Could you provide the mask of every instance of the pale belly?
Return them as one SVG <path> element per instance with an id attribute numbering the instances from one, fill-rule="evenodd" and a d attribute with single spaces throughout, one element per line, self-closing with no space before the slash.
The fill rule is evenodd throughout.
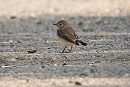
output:
<path id="1" fill-rule="evenodd" d="M 63 39 L 57 35 L 57 38 L 60 44 L 64 46 L 73 46 L 74 44 L 70 42 L 66 41 L 68 40 Z"/>

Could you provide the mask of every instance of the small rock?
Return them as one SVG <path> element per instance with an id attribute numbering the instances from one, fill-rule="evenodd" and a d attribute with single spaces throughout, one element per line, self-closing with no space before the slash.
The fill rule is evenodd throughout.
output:
<path id="1" fill-rule="evenodd" d="M 101 57 L 101 55 L 96 55 L 96 57 Z"/>
<path id="2" fill-rule="evenodd" d="M 81 25 L 79 26 L 83 25 L 83 22 L 78 22 L 78 25 Z"/>
<path id="3" fill-rule="evenodd" d="M 80 74 L 80 76 L 88 76 L 87 72 L 86 74 Z"/>
<path id="4" fill-rule="evenodd" d="M 65 63 L 63 63 L 63 66 L 68 65 Z"/>
<path id="5" fill-rule="evenodd" d="M 8 34 L 12 34 L 12 32 L 8 32 Z"/>
<path id="6" fill-rule="evenodd" d="M 46 67 L 42 65 L 41 67 L 44 68 Z"/>
<path id="7" fill-rule="evenodd" d="M 100 60 L 96 60 L 93 62 L 97 63 L 101 63 L 101 61 Z"/>
<path id="8" fill-rule="evenodd" d="M 17 43 L 21 43 L 22 42 L 18 40 Z"/>
<path id="9" fill-rule="evenodd" d="M 18 61 L 14 58 L 12 58 L 11 61 L 13 62 Z"/>
<path id="10" fill-rule="evenodd" d="M 59 66 L 56 64 L 54 64 L 54 66 Z"/>
<path id="11" fill-rule="evenodd" d="M 11 44 L 13 43 L 13 40 L 11 40 L 7 41 Z"/>
<path id="12" fill-rule="evenodd" d="M 30 53 L 34 53 L 38 50 L 29 50 L 26 52 Z"/>
<path id="13" fill-rule="evenodd" d="M 17 17 L 15 16 L 10 16 L 10 19 L 15 19 Z"/>
<path id="14" fill-rule="evenodd" d="M 79 82 L 75 82 L 75 85 L 83 85 Z"/>

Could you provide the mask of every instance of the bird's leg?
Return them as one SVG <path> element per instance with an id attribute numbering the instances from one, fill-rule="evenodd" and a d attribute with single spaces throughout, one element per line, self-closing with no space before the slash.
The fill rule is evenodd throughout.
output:
<path id="1" fill-rule="evenodd" d="M 77 54 L 76 46 L 75 44 L 75 50 Z"/>
<path id="2" fill-rule="evenodd" d="M 65 46 L 62 52 L 63 54 L 64 52 L 64 51 L 66 47 L 67 46 Z"/>
<path id="3" fill-rule="evenodd" d="M 71 49 L 70 52 L 72 52 L 73 45 L 72 47 L 71 45 Z"/>

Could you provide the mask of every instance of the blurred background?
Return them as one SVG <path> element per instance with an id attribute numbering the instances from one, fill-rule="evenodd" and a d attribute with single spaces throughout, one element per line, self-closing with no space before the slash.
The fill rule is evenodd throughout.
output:
<path id="1" fill-rule="evenodd" d="M 130 0 L 0 0 L 0 17 L 16 16 L 21 17 L 30 17 L 28 16 L 34 17 L 48 15 L 65 15 L 74 16 L 78 15 L 91 16 L 126 16 L 130 15 Z"/>

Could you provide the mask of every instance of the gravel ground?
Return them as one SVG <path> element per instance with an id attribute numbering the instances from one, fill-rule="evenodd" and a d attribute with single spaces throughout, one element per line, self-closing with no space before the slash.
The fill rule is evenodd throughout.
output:
<path id="1" fill-rule="evenodd" d="M 80 2 L 83 6 L 79 7 L 79 10 L 75 9 L 74 9 L 68 4 L 68 0 L 64 1 L 64 5 L 58 0 L 53 1 L 49 3 L 50 0 L 39 0 L 36 4 L 35 1 L 29 0 L 26 3 L 25 0 L 18 1 L 12 0 L 10 3 L 5 0 L 0 0 L 5 6 L 5 7 L 0 3 L 1 7 L 0 8 L 1 13 L 0 20 L 0 81 L 0 87 L 18 87 L 20 83 L 22 87 L 43 87 L 73 87 L 80 86 L 84 87 L 88 86 L 93 87 L 129 87 L 130 75 L 130 22 L 129 9 L 130 3 L 125 3 L 128 5 L 124 5 L 122 0 L 117 1 L 117 0 L 112 1 L 106 0 L 103 3 L 107 3 L 106 7 L 107 11 L 102 9 L 104 8 L 99 5 L 103 5 L 102 0 L 97 1 L 97 0 L 92 1 L 78 0 L 73 4 L 75 8 Z M 64 19 L 71 24 L 75 31 L 81 39 L 88 43 L 88 46 L 75 46 L 72 53 L 60 53 L 63 48 L 58 42 L 56 38 L 56 27 L 51 25 L 62 19 Z M 89 12 L 88 15 L 83 7 L 87 8 L 87 12 L 90 7 L 95 4 L 94 1 L 98 3 L 96 6 L 98 8 L 97 10 L 93 7 Z M 28 53 L 29 50 L 36 50 L 36 53 Z M 55 6 L 55 3 L 61 4 L 59 6 Z M 50 8 L 46 9 L 49 4 L 51 4 Z M 70 6 L 72 8 L 66 8 L 66 6 Z M 73 0 L 69 1 L 72 5 Z M 112 2 L 116 5 L 111 6 Z M 83 11 L 81 14 L 79 11 L 80 10 Z M 31 4 L 25 4 L 29 2 Z M 69 49 L 65 50 L 69 52 Z M 129 0 L 125 1 L 129 2 Z M 43 8 L 39 8 L 43 6 Z M 12 6 L 12 8 L 8 7 Z"/>

